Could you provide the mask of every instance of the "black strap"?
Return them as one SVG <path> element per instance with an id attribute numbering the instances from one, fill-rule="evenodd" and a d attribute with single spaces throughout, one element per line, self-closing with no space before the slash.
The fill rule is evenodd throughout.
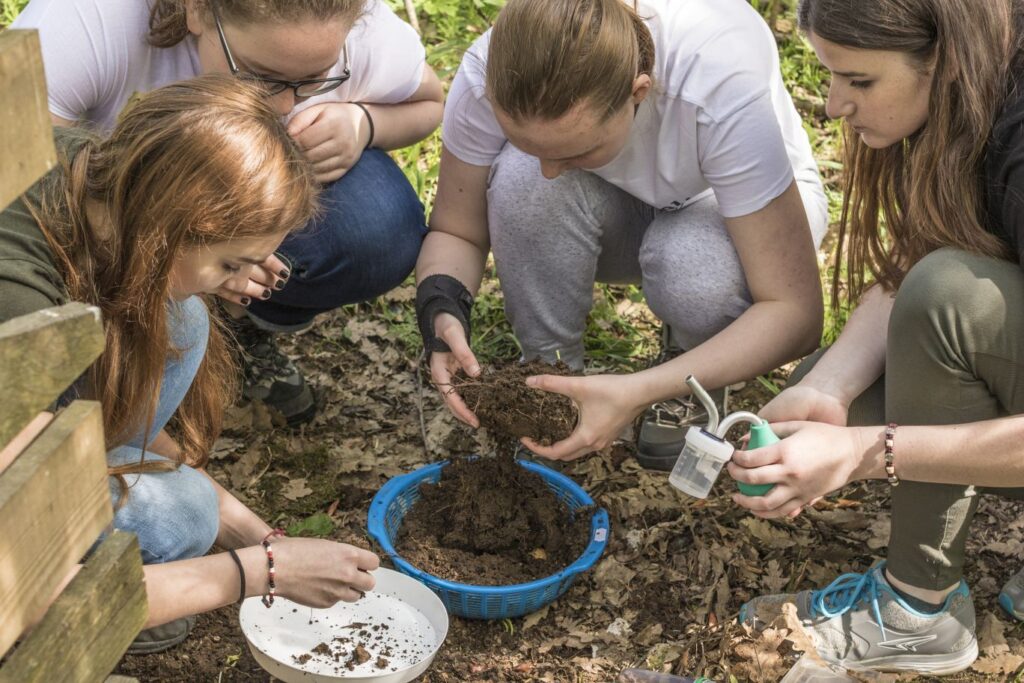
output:
<path id="1" fill-rule="evenodd" d="M 229 548 L 228 553 L 234 561 L 238 569 L 240 582 L 240 591 L 238 601 L 238 603 L 242 603 L 246 596 L 246 582 L 244 568 L 235 550 Z"/>
<path id="2" fill-rule="evenodd" d="M 417 288 L 415 305 L 418 325 L 424 342 L 424 348 L 427 353 L 436 352 L 447 352 L 451 350 L 447 344 L 436 336 L 434 330 L 434 320 L 439 313 L 449 313 L 458 319 L 464 329 L 468 341 L 471 337 L 470 315 L 473 303 L 473 298 L 466 287 L 458 280 L 448 275 L 438 274 L 425 278 Z"/>
<path id="3" fill-rule="evenodd" d="M 358 107 L 362 110 L 366 117 L 369 129 L 369 138 L 364 149 L 369 149 L 373 144 L 375 136 L 375 128 L 374 121 L 367 108 L 365 105 L 359 102 L 352 102 L 352 104 Z"/>

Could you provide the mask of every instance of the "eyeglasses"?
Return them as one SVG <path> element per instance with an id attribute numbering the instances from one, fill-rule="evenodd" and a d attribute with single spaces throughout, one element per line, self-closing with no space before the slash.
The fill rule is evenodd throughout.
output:
<path id="1" fill-rule="evenodd" d="M 242 79 L 260 85 L 270 96 L 277 95 L 291 88 L 297 98 L 306 98 L 321 95 L 334 90 L 351 77 L 347 51 L 347 45 L 343 47 L 344 67 L 342 76 L 294 81 L 281 80 L 241 71 L 232 54 L 225 35 L 216 2 L 211 2 L 210 6 L 223 50 L 230 70 L 233 75 Z"/>

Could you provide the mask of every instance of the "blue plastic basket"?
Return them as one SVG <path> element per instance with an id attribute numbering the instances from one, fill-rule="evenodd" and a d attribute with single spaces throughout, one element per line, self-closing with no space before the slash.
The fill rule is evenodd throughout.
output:
<path id="1" fill-rule="evenodd" d="M 368 520 L 369 533 L 390 557 L 398 570 L 421 581 L 438 595 L 450 613 L 466 618 L 485 619 L 501 619 L 521 616 L 537 610 L 561 596 L 580 573 L 589 569 L 597 562 L 607 545 L 609 529 L 608 513 L 602 508 L 592 513 L 590 542 L 581 556 L 569 566 L 555 574 L 532 582 L 505 586 L 484 586 L 447 581 L 414 567 L 396 552 L 394 542 L 404 516 L 420 496 L 419 485 L 425 481 L 436 482 L 440 477 L 442 468 L 447 465 L 447 461 L 420 468 L 410 473 L 392 478 L 375 495 L 370 508 Z M 595 504 L 589 495 L 570 478 L 536 463 L 518 461 L 521 466 L 541 476 L 549 488 L 572 510 Z"/>

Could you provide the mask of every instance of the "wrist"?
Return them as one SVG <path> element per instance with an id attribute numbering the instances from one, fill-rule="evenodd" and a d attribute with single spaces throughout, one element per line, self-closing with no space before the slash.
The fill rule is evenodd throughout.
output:
<path id="1" fill-rule="evenodd" d="M 849 384 L 835 374 L 820 372 L 815 372 L 813 368 L 806 376 L 793 386 L 800 386 L 811 389 L 834 399 L 848 409 L 855 397 L 848 389 Z"/>
<path id="2" fill-rule="evenodd" d="M 359 110 L 359 117 L 357 127 L 361 148 L 364 150 L 370 148 L 373 144 L 375 137 L 375 123 L 368 106 L 362 103 L 356 102 L 350 103 Z"/>
<path id="3" fill-rule="evenodd" d="M 876 426 L 866 427 L 847 428 L 853 430 L 854 438 L 854 461 L 850 481 L 876 479 L 885 479 L 886 475 L 884 467 L 884 450 L 885 428 Z"/>

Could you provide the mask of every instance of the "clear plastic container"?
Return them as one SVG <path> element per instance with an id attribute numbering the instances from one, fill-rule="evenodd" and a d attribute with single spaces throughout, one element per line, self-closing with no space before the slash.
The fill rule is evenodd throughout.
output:
<path id="1" fill-rule="evenodd" d="M 732 456 L 734 449 L 732 445 L 720 438 L 702 429 L 691 427 L 686 434 L 684 446 L 669 477 L 669 483 L 689 495 L 699 498 L 706 498 L 725 464 Z"/>

